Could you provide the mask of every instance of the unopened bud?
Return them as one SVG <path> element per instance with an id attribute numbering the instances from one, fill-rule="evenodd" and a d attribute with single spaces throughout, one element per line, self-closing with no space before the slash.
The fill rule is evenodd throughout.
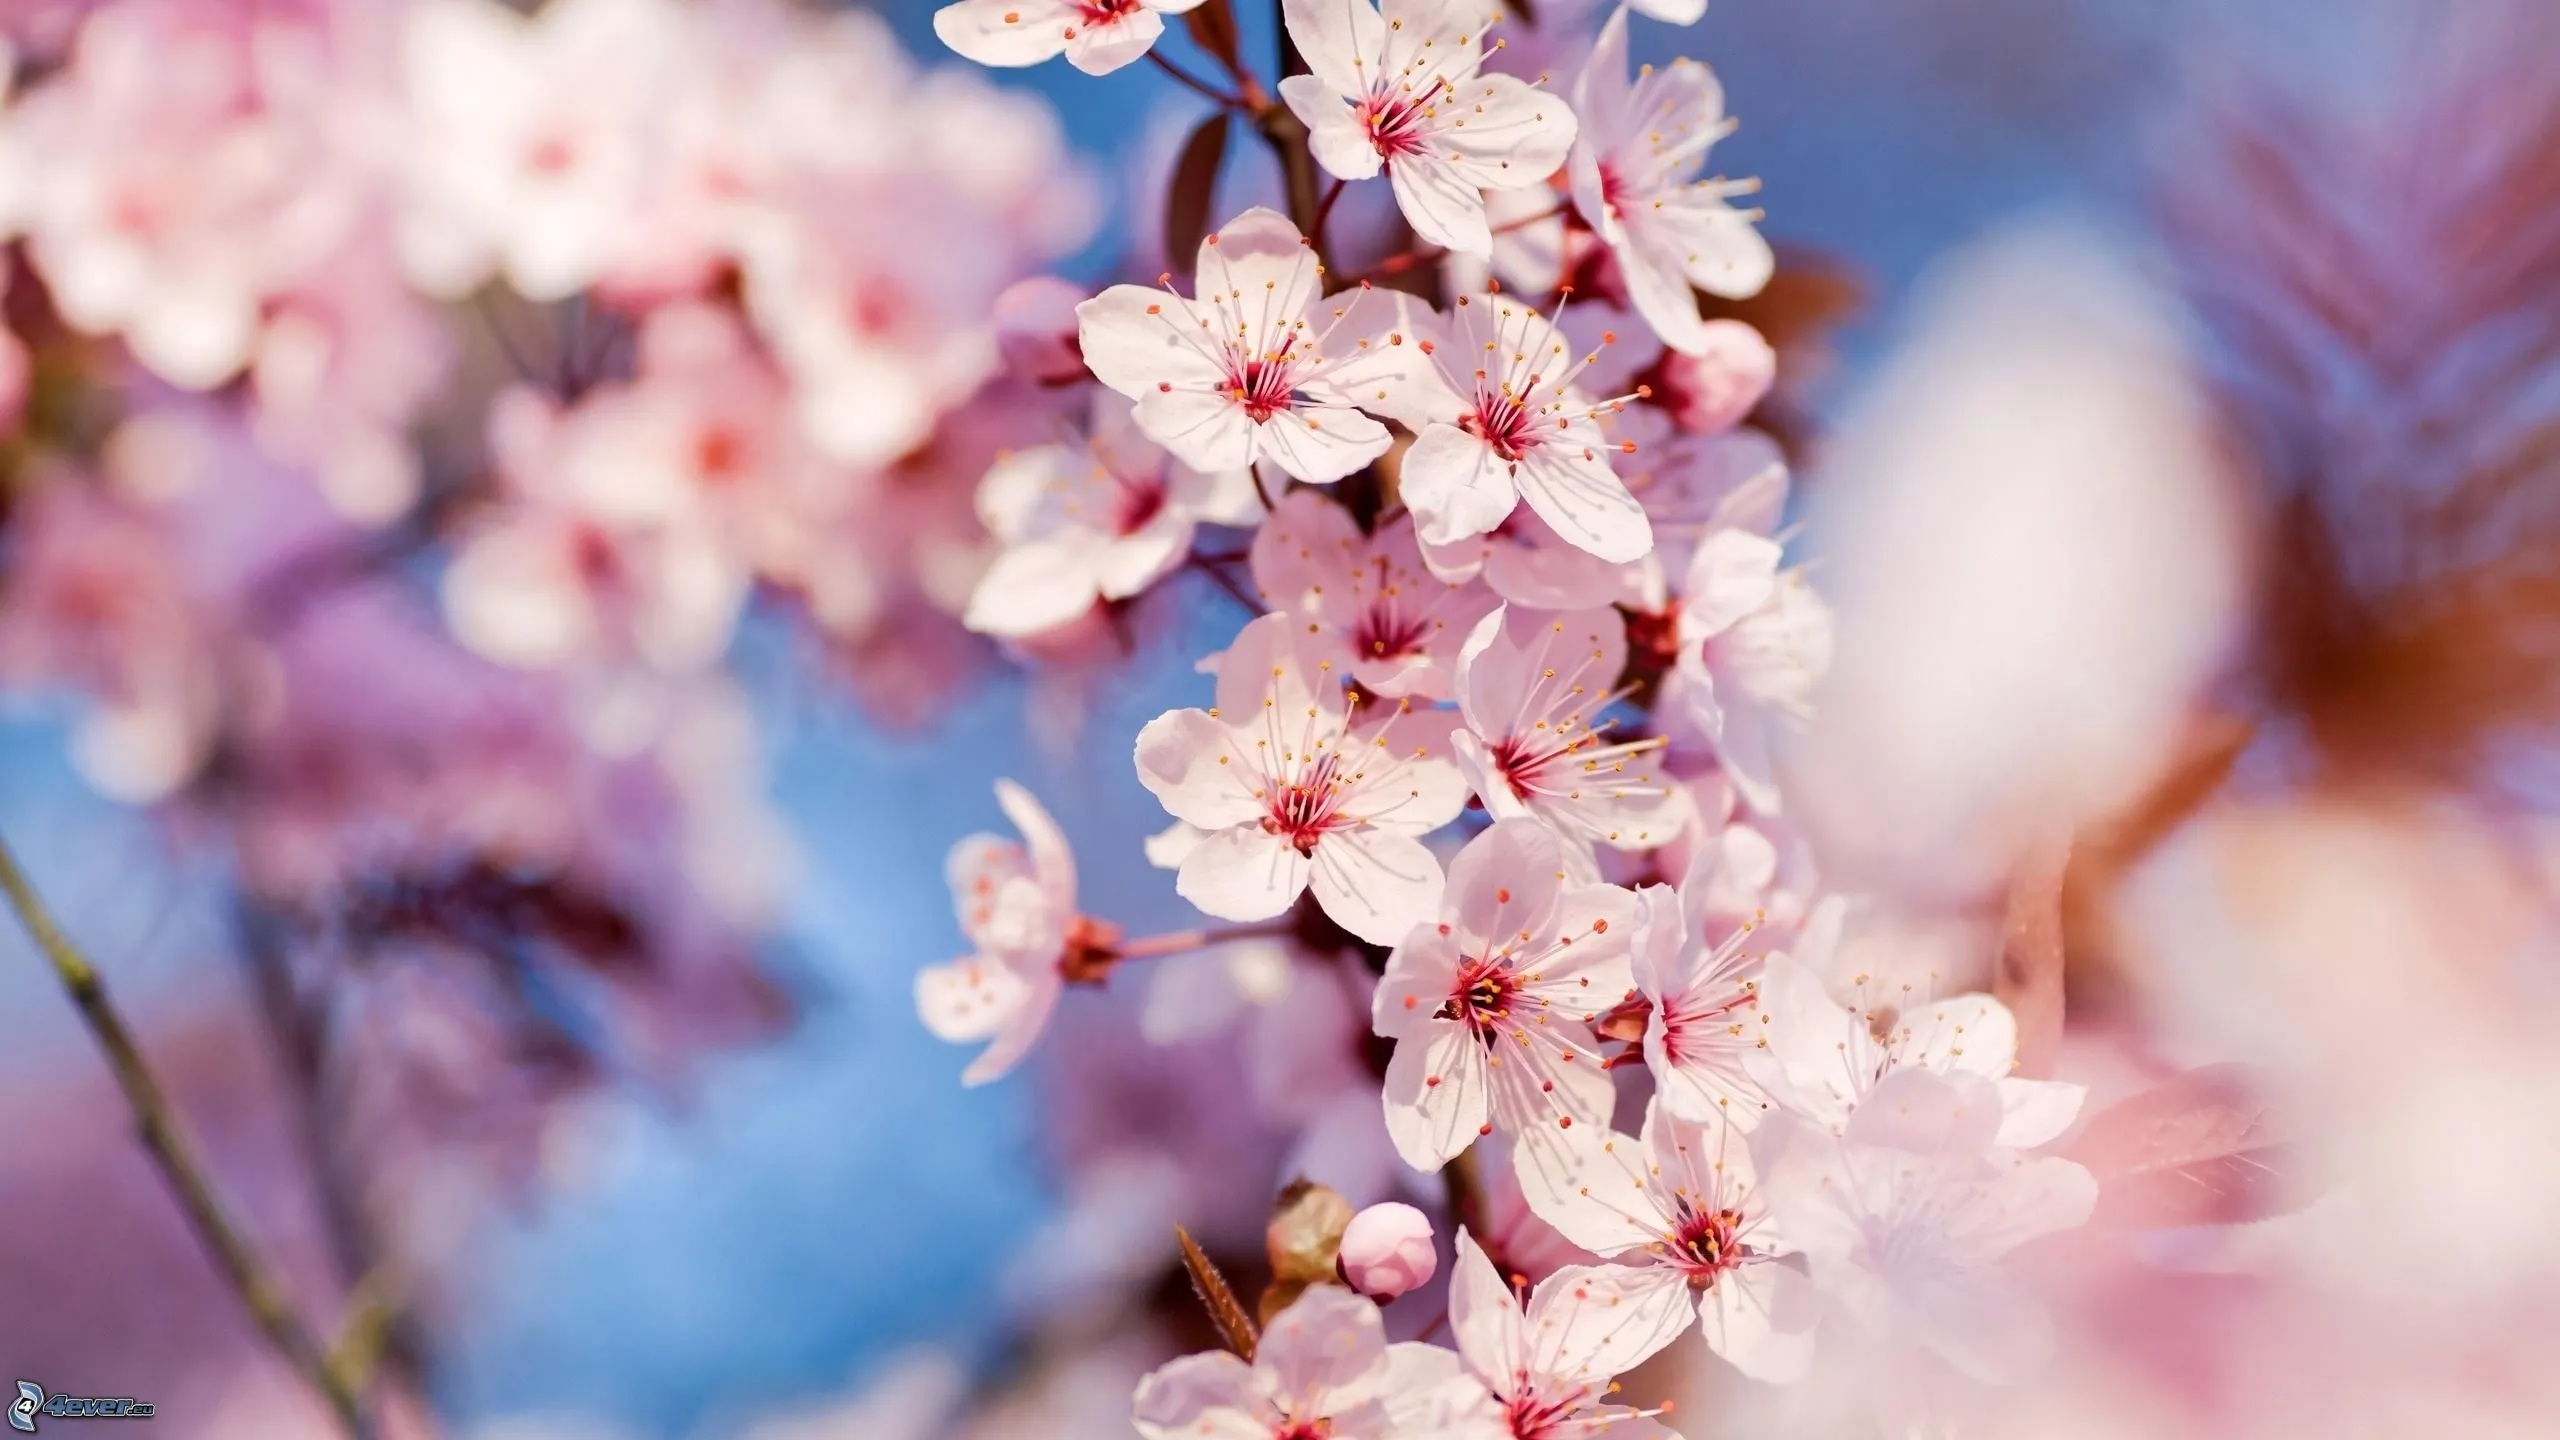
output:
<path id="1" fill-rule="evenodd" d="M 1663 376 L 1673 393 L 1666 402 L 1677 424 L 1694 433 L 1721 433 L 1739 424 L 1760 403 L 1774 384 L 1777 356 L 1757 330 L 1742 321 L 1722 318 L 1706 322 L 1707 346 L 1698 354 L 1669 353 L 1665 358 Z"/>
<path id="2" fill-rule="evenodd" d="M 1430 1219 L 1413 1206 L 1391 1202 L 1371 1206 L 1352 1218 L 1342 1235 L 1339 1251 L 1341 1275 L 1355 1289 L 1383 1303 L 1425 1284 L 1437 1270 L 1437 1259 Z"/>

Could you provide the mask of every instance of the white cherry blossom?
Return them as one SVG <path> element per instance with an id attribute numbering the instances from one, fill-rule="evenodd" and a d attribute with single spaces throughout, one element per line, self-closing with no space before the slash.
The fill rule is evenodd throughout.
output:
<path id="1" fill-rule="evenodd" d="M 1891 1074 L 1905 1069 L 1974 1077 L 1990 1084 L 2000 1112 L 1995 1137 L 2004 1149 L 2029 1149 L 2049 1143 L 2072 1126 L 2086 1095 L 2082 1085 L 2014 1077 L 2018 1040 L 2016 1021 L 2004 1004 L 1986 993 L 1936 999 L 1905 993 L 1894 1003 L 1855 1008 L 1835 1002 L 1812 971 L 1787 956 L 1773 954 L 1765 963 L 1759 989 L 1768 1045 L 1756 1055 L 1758 1075 L 1773 1101 L 1815 1125 L 1840 1134 Z"/>
<path id="2" fill-rule="evenodd" d="M 1831 662 L 1833 628 L 1832 614 L 1798 569 L 1781 571 L 1781 542 L 1753 529 L 1738 526 L 1714 531 L 1700 542 L 1689 567 L 1679 615 L 1681 689 L 1695 722 L 1713 746 L 1721 766 L 1755 810 L 1774 815 L 1781 805 L 1775 770 L 1775 731 L 1802 724 L 1811 716 L 1811 693 Z"/>
<path id="3" fill-rule="evenodd" d="M 1692 286 L 1729 299 L 1752 296 L 1766 285 L 1775 267 L 1771 247 L 1753 226 L 1754 213 L 1735 209 L 1728 198 L 1757 190 L 1757 182 L 1697 177 L 1710 147 L 1734 128 L 1723 115 L 1723 93 L 1711 69 L 1685 57 L 1660 71 L 1648 66 L 1631 84 L 1627 72 L 1626 10 L 1620 9 L 1607 21 L 1574 91 L 1574 103 L 1583 123 L 1569 164 L 1575 207 L 1612 250 L 1632 304 L 1674 350 L 1702 354 L 1712 343 Z"/>
<path id="4" fill-rule="evenodd" d="M 1278 916 L 1308 889 L 1333 921 L 1371 943 L 1390 944 L 1436 912 L 1445 878 L 1440 864 L 1418 837 L 1455 819 L 1465 804 L 1465 783 L 1446 754 L 1454 716 L 1410 709 L 1409 702 L 1373 702 L 1344 686 L 1349 656 L 1339 643 L 1286 615 L 1267 615 L 1246 625 L 1220 661 L 1215 710 L 1173 710 L 1148 723 L 1137 739 L 1139 777 L 1176 818 L 1207 832 L 1180 860 L 1176 890 L 1207 914 L 1242 922 Z"/>
<path id="5" fill-rule="evenodd" d="M 996 782 L 998 802 L 1023 838 L 1019 843 L 983 833 L 962 839 L 949 853 L 946 870 L 962 932 L 976 949 L 966 958 L 925 968 L 916 975 L 915 998 L 922 1021 L 938 1038 L 953 1042 L 992 1041 L 963 1073 L 963 1084 L 976 1086 L 997 1079 L 1020 1062 L 1036 1042 L 1064 989 L 1060 963 L 1077 931 L 1077 876 L 1074 858 L 1062 832 L 1037 800 L 1010 780 Z"/>
<path id="6" fill-rule="evenodd" d="M 1754 1156 L 1789 1243 L 1808 1256 L 1811 1280 L 1826 1302 L 1825 1330 L 1835 1314 L 1877 1341 L 1927 1351 L 1977 1381 L 2013 1384 L 2034 1374 L 2054 1347 L 2051 1323 L 2041 1304 L 2002 1262 L 2011 1251 L 2031 1240 L 2086 1223 L 2099 1190 L 2088 1169 L 2060 1158 L 2020 1159 L 1997 1145 L 2003 1123 L 2000 1099 L 1980 1075 L 1905 1068 L 1888 1075 L 1839 1135 L 1780 1114 L 1753 1135 Z"/>
<path id="7" fill-rule="evenodd" d="M 1309 129 L 1312 153 L 1328 172 L 1348 182 L 1386 174 L 1404 216 L 1418 237 L 1453 251 L 1485 256 L 1492 246 L 1483 193 L 1538 186 L 1563 165 L 1575 138 L 1575 117 L 1562 99 L 1514 76 L 1481 72 L 1483 32 L 1500 18 L 1498 9 L 1470 0 L 1283 0 L 1284 24 L 1312 73 L 1282 79 L 1280 95 Z"/>
<path id="8" fill-rule="evenodd" d="M 1588 1022 L 1631 995 L 1628 958 L 1634 896 L 1615 885 L 1567 885 L 1561 843 L 1550 828 L 1531 820 L 1502 820 L 1470 842 L 1454 861 L 1439 922 L 1416 927 L 1393 952 L 1372 999 L 1372 1028 L 1396 1042 L 1383 1090 L 1389 1133 L 1408 1164 L 1432 1171 L 1496 1128 L 1517 1137 L 1516 1164 L 1552 1164 L 1545 1148 L 1562 1129 L 1608 1126 L 1616 1095 Z"/>
<path id="9" fill-rule="evenodd" d="M 1691 1317 L 1685 1293 L 1656 1284 L 1634 1268 L 1574 1266 L 1559 1269 L 1534 1287 L 1524 1306 L 1471 1235 L 1460 1231 L 1450 1294 L 1450 1326 L 1467 1371 L 1483 1383 L 1500 1406 L 1513 1440 L 1578 1440 L 1595 1435 L 1614 1440 L 1678 1440 L 1676 1434 L 1650 1417 L 1659 1413 L 1610 1404 L 1613 1377 L 1649 1359 L 1685 1331 Z"/>
<path id="10" fill-rule="evenodd" d="M 1352 678 L 1381 695 L 1445 700 L 1452 692 L 1458 649 L 1495 602 L 1482 586 L 1438 579 L 1424 565 L 1409 516 L 1397 516 L 1366 536 L 1344 508 L 1314 491 L 1296 490 L 1284 497 L 1257 531 L 1249 554 L 1253 579 L 1263 601 L 1279 612 L 1295 615 L 1337 637 L 1349 648 Z"/>
<path id="11" fill-rule="evenodd" d="M 1262 516 L 1249 471 L 1205 475 L 1169 458 L 1137 429 L 1130 401 L 1110 391 L 1095 391 L 1088 433 L 1079 441 L 1054 443 L 1001 455 L 979 485 L 978 513 L 1004 548 L 977 585 L 963 620 L 972 629 L 1009 638 L 1035 634 L 1079 619 L 1099 601 L 1125 599 L 1141 592 L 1181 564 L 1201 523 L 1244 525 Z"/>
<path id="12" fill-rule="evenodd" d="M 1747 922 L 1710 941 L 1705 923 L 1706 907 L 1659 885 L 1639 890 L 1634 960 L 1635 980 L 1651 1005 L 1641 1048 L 1663 1104 L 1677 1116 L 1695 1123 L 1725 1123 L 1746 1132 L 1756 1127 L 1769 1102 L 1758 1068 L 1769 1022 L 1759 998 L 1760 973 L 1769 958 L 1752 945 L 1754 929 Z"/>
<path id="13" fill-rule="evenodd" d="M 1409 297 L 1365 287 L 1327 298 L 1315 252 L 1287 217 L 1257 206 L 1204 240 L 1198 253 L 1196 299 L 1185 299 L 1169 287 L 1115 286 L 1077 308 L 1084 360 L 1103 383 L 1136 401 L 1138 426 L 1182 461 L 1203 472 L 1242 469 L 1264 459 L 1308 483 L 1329 484 L 1376 460 L 1391 444 L 1388 430 L 1357 407 L 1410 384 L 1407 373 L 1428 369 L 1413 328 L 1421 322 Z"/>
<path id="14" fill-rule="evenodd" d="M 1608 562 L 1638 560 L 1653 546 L 1646 511 L 1611 466 L 1610 455 L 1627 452 L 1634 442 L 1612 442 L 1602 432 L 1601 419 L 1633 396 L 1593 401 L 1575 386 L 1616 337 L 1604 332 L 1601 345 L 1579 353 L 1561 323 L 1501 294 L 1461 295 L 1449 320 L 1450 345 L 1432 348 L 1438 390 L 1421 392 L 1407 405 L 1419 435 L 1402 460 L 1401 493 L 1417 518 L 1425 545 L 1447 545 L 1497 529 L 1522 499 L 1567 542 Z"/>
<path id="15" fill-rule="evenodd" d="M 1143 57 L 1163 32 L 1165 15 L 1179 15 L 1196 8 L 1203 0 L 960 0 L 935 12 L 934 31 L 953 51 L 976 63 L 1006 69 L 1037 65 L 1064 53 L 1073 67 L 1089 75 L 1108 74 Z"/>
<path id="16" fill-rule="evenodd" d="M 1607 606 L 1558 614 L 1505 606 L 1481 621 L 1461 652 L 1456 696 L 1467 726 L 1452 739 L 1456 758 L 1488 813 L 1497 818 L 1532 817 L 1556 830 L 1565 843 L 1567 865 L 1583 878 L 1597 879 L 1594 846 L 1639 850 L 1657 847 L 1675 837 L 1685 816 L 1669 777 L 1656 770 L 1662 739 L 1613 740 L 1614 719 L 1593 719 L 1628 692 L 1617 687 L 1629 654 L 1622 616 Z"/>
<path id="17" fill-rule="evenodd" d="M 1709 1347 L 1748 1376 L 1781 1384 L 1801 1376 L 1811 1361 L 1820 1304 L 1801 1273 L 1780 1260 L 1787 1253 L 1782 1218 L 1774 1218 L 1757 1182 L 1747 1143 L 1739 1132 L 1715 1118 L 1701 1124 L 1679 1118 L 1658 1099 L 1647 1110 L 1641 1139 L 1613 1131 L 1585 1131 L 1563 1142 L 1572 1160 L 1561 1187 L 1529 1196 L 1541 1215 L 1573 1242 L 1634 1269 L 1630 1287 L 1664 1289 L 1695 1309 Z"/>
<path id="18" fill-rule="evenodd" d="M 1131 1404 L 1137 1432 L 1147 1440 L 1506 1440 L 1502 1417 L 1482 1384 L 1465 1373 L 1456 1355 L 1428 1343 L 1387 1343 L 1376 1304 L 1339 1286 L 1311 1286 L 1263 1330 L 1252 1363 L 1223 1351 L 1185 1356 L 1159 1368 L 1140 1381 Z"/>

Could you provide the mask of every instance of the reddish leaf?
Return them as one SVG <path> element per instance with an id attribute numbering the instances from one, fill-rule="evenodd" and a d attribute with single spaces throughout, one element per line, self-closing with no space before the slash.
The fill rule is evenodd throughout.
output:
<path id="1" fill-rule="evenodd" d="M 1228 0 L 1207 0 L 1182 16 L 1191 39 L 1201 50 L 1220 62 L 1230 75 L 1242 75 L 1238 26 Z"/>
<path id="2" fill-rule="evenodd" d="M 1224 111 L 1206 118 L 1188 137 L 1177 160 L 1166 202 L 1163 236 L 1167 265 L 1178 273 L 1189 274 L 1199 245 L 1209 231 L 1210 209 L 1227 142 L 1228 124 Z"/>
<path id="3" fill-rule="evenodd" d="M 2100 1183 L 2096 1222 L 2135 1229 L 2242 1223 L 2285 1212 L 2306 1199 L 2297 1153 L 2282 1118 L 2262 1097 L 2264 1075 L 2245 1065 L 2223 1064 L 2183 1072 L 2092 1117 L 2070 1148 L 2070 1156 L 2089 1168 Z"/>

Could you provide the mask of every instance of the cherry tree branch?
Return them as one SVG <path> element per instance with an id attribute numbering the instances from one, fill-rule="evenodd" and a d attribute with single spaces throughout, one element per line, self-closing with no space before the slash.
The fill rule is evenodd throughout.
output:
<path id="1" fill-rule="evenodd" d="M 0 843 L 0 887 L 25 932 L 48 961 L 101 1049 L 134 1115 L 139 1136 L 197 1235 L 265 1338 L 328 1405 L 346 1434 L 366 1440 L 375 1432 L 357 1393 L 332 1367 L 273 1269 L 230 1218 L 189 1136 L 92 965 L 59 926 L 4 841 Z"/>

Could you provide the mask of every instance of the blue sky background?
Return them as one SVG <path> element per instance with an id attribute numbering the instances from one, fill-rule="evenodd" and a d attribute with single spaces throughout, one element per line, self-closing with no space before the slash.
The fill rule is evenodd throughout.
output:
<path id="1" fill-rule="evenodd" d="M 776 794 L 802 840 L 809 870 L 784 943 L 815 991 L 810 1014 L 783 1043 L 709 1065 L 698 1101 L 679 1117 L 628 1109 L 585 1186 L 493 1235 L 482 1265 L 483 1306 L 448 1358 L 447 1404 L 462 1417 L 578 1412 L 645 1437 L 734 1428 L 736 1409 L 840 1390 L 897 1348 L 925 1339 L 970 1348 L 992 1343 L 996 1275 L 1046 1204 L 1032 1167 L 1033 1119 L 1022 1080 L 968 1093 L 956 1084 L 966 1054 L 924 1034 L 908 1000 L 912 972 L 958 947 L 939 870 L 948 844 L 973 828 L 1002 828 L 988 785 L 999 774 L 1020 777 L 1047 800 L 1086 856 L 1093 905 L 1142 926 L 1181 918 L 1168 878 L 1139 864 L 1135 841 L 1163 818 L 1130 773 L 1127 739 L 1148 716 L 1205 689 L 1180 657 L 1156 655 L 1115 691 L 1065 765 L 1039 758 L 1025 739 L 1021 684 L 991 685 L 925 738 L 884 735 L 804 680 L 773 701 Z M 1933 255 L 2019 211 L 2065 203 L 2103 208 L 2122 193 L 2139 114 L 2167 92 L 2167 47 L 2192 35 L 2201 6 L 2085 0 L 1721 0 L 1687 32 L 1638 22 L 1639 58 L 1692 54 L 1716 66 L 1744 128 L 1719 154 L 1720 169 L 1764 176 L 1771 233 L 1847 259 L 1873 286 L 1873 305 L 1847 346 L 1853 362 L 1888 333 L 1897 302 Z M 0 732 L 0 824 L 123 992 L 143 1006 L 180 999 L 197 966 L 220 963 L 220 932 L 199 885 L 167 864 L 146 825 L 88 796 L 62 763 L 59 730 L 33 718 Z M 1057 65 L 1000 77 L 1050 96 L 1076 145 L 1109 181 L 1151 115 L 1192 109 L 1171 83 L 1143 64 L 1098 80 Z M 13 931 L 0 944 L 0 1085 L 85 1047 L 68 1011 Z M 912 50 L 940 64 L 926 3 L 886 7 Z M 1268 15 L 1248 5 L 1248 56 L 1268 64 Z M 1228 613 L 1203 606 L 1199 650 L 1222 643 Z M 1087 256 L 1087 274 L 1112 252 L 1109 236 Z"/>

